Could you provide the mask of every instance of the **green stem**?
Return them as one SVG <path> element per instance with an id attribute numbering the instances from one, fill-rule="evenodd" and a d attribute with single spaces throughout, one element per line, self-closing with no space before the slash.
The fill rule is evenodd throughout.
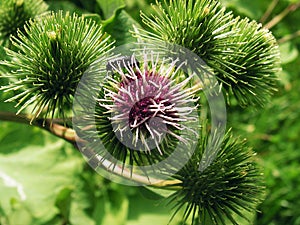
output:
<path id="1" fill-rule="evenodd" d="M 111 162 L 103 160 L 99 160 L 97 161 L 102 162 L 100 166 L 110 172 L 121 177 L 131 180 L 142 185 L 148 185 L 157 188 L 173 190 L 179 190 L 181 181 L 177 180 L 162 180 L 152 179 L 150 185 L 148 177 L 135 174 L 128 170 L 124 169 L 111 169 Z M 79 150 L 75 142 L 81 139 L 76 135 L 76 132 L 72 129 L 59 124 L 54 122 L 49 119 L 44 120 L 39 118 L 32 121 L 31 125 L 38 127 L 47 131 L 56 136 L 65 140 L 74 145 L 77 150 Z M 23 124 L 30 124 L 31 120 L 31 116 L 24 114 L 20 114 L 16 115 L 15 113 L 10 112 L 6 112 L 0 111 L 0 120 L 4 121 L 15 122 Z M 91 155 L 93 152 L 91 149 Z M 85 140 L 81 140 L 83 142 Z"/>
<path id="2" fill-rule="evenodd" d="M 50 120 L 51 119 L 46 119 L 46 120 L 38 118 L 32 121 L 32 118 L 28 115 L 24 114 L 20 114 L 16 115 L 15 113 L 10 112 L 6 112 L 0 111 L 0 120 L 12 122 L 15 122 L 23 124 L 30 124 L 45 130 L 56 136 L 61 138 L 73 144 L 76 142 L 76 136 L 75 131 L 71 129 L 61 125 Z"/>
<path id="3" fill-rule="evenodd" d="M 298 30 L 298 31 L 292 34 L 287 35 L 283 37 L 277 41 L 279 43 L 277 44 L 282 44 L 286 42 L 296 38 L 299 37 L 300 37 L 300 30 Z"/>
<path id="4" fill-rule="evenodd" d="M 263 25 L 264 24 L 271 14 L 276 6 L 278 4 L 279 0 L 273 0 L 262 17 L 261 17 L 260 21 Z"/>
<path id="5" fill-rule="evenodd" d="M 264 26 L 265 28 L 270 29 L 276 25 L 282 20 L 291 12 L 295 11 L 296 10 L 300 7 L 300 3 L 294 3 L 290 5 L 286 8 L 279 14 L 276 16 Z"/>
<path id="6" fill-rule="evenodd" d="M 183 187 L 181 187 L 182 181 L 178 180 L 166 180 L 150 185 L 149 186 L 156 188 L 171 190 L 179 190 Z"/>
<path id="7" fill-rule="evenodd" d="M 15 122 L 25 124 L 29 124 L 29 123 L 31 119 L 29 116 L 22 114 L 17 115 L 13 113 L 9 112 L 0 111 L 0 120 L 12 122 Z M 35 120 L 33 125 L 37 125 L 37 120 Z"/>

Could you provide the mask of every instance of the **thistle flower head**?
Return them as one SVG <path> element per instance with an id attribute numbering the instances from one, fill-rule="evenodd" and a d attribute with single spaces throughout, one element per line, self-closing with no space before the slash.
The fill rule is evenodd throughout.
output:
<path id="1" fill-rule="evenodd" d="M 165 138 L 169 138 L 184 142 L 188 141 L 177 133 L 181 130 L 190 129 L 183 123 L 197 119 L 192 116 L 192 112 L 197 108 L 195 93 L 201 89 L 199 85 L 193 86 L 193 76 L 186 77 L 180 72 L 181 66 L 187 62 L 179 64 L 177 59 L 167 63 L 163 61 L 159 62 L 159 58 L 145 54 L 141 63 L 136 60 L 134 56 L 121 59 L 117 62 L 109 62 L 109 67 L 112 68 L 112 74 L 106 77 L 106 83 L 103 88 L 104 92 L 103 98 L 98 99 L 99 106 L 107 110 L 112 115 L 108 118 L 119 141 L 128 148 L 135 150 L 145 152 L 142 154 L 151 154 L 151 152 L 156 151 L 154 154 L 164 155 L 164 148 L 161 144 Z"/>
<path id="2" fill-rule="evenodd" d="M 48 7 L 44 1 L 40 0 L 1 0 L 0 3 L 0 42 L 3 41 L 5 46 L 8 46 L 8 42 L 11 35 L 17 35 L 17 30 L 19 29 L 24 32 L 24 25 L 29 19 L 34 18 L 39 15 L 46 11 Z"/>
<path id="3" fill-rule="evenodd" d="M 210 220 L 214 224 L 220 224 L 224 225 L 229 223 L 237 225 L 236 217 L 240 217 L 249 220 L 243 213 L 245 210 L 253 212 L 261 200 L 263 191 L 262 180 L 262 176 L 257 166 L 254 161 L 254 155 L 244 142 L 234 138 L 229 133 L 225 136 L 219 149 L 215 149 L 211 143 L 218 142 L 213 135 L 210 141 L 204 128 L 202 132 L 199 142 L 198 148 L 191 159 L 174 177 L 182 181 L 179 185 L 180 189 L 169 197 L 169 202 L 172 203 L 177 211 L 183 208 L 184 212 L 184 220 L 192 219 L 192 224 L 202 224 Z M 201 163 L 211 156 L 213 152 L 217 153 L 213 162 L 203 170 L 201 168 Z M 213 148 L 206 152 L 208 144 Z"/>
<path id="4" fill-rule="evenodd" d="M 10 61 L 3 61 L 0 63 L 9 67 L 11 72 L 2 75 L 12 80 L 10 84 L 1 88 L 7 91 L 17 91 L 20 92 L 6 101 L 18 101 L 17 106 L 20 106 L 19 112 L 32 105 L 33 119 L 42 114 L 44 118 L 49 116 L 54 117 L 56 113 L 63 119 L 72 105 L 72 99 L 79 81 L 82 75 L 92 62 L 93 62 L 107 50 L 109 46 L 107 37 L 102 33 L 101 27 L 91 20 L 87 20 L 75 14 L 71 15 L 60 12 L 50 14 L 35 20 L 32 20 L 26 25 L 24 33 L 19 31 L 17 36 L 12 38 L 12 44 L 18 51 L 13 51 L 9 50 L 8 55 L 13 59 Z"/>
<path id="5" fill-rule="evenodd" d="M 189 0 L 172 0 L 168 1 L 164 0 L 164 4 L 157 3 L 153 15 L 148 16 L 143 13 L 141 14 L 144 24 L 153 32 L 149 32 L 141 29 L 134 31 L 137 37 L 146 42 L 161 41 L 161 40 L 180 45 L 191 50 L 204 60 L 207 65 L 211 68 L 222 85 L 226 94 L 233 94 L 241 105 L 251 105 L 264 104 L 275 88 L 276 73 L 280 67 L 278 47 L 274 38 L 270 32 L 264 29 L 256 22 L 245 19 L 234 18 L 231 12 L 226 12 L 216 0 L 201 0 L 197 1 Z"/>
<path id="6" fill-rule="evenodd" d="M 152 179 L 163 179 L 171 176 L 168 172 L 169 168 L 181 168 L 191 155 L 197 143 L 197 137 L 199 126 L 198 113 L 199 107 L 198 103 L 202 88 L 196 73 L 186 73 L 188 61 L 181 61 L 177 58 L 169 57 L 145 46 L 139 49 L 136 43 L 133 45 L 120 46 L 114 49 L 113 54 L 106 61 L 100 60 L 96 67 L 101 68 L 100 73 L 94 73 L 93 69 L 82 78 L 75 95 L 73 126 L 82 141 L 78 144 L 84 155 L 88 156 L 89 164 L 106 177 L 106 170 L 113 172 L 119 170 L 121 175 L 127 171 Z M 110 165 L 104 171 L 102 165 Z"/>

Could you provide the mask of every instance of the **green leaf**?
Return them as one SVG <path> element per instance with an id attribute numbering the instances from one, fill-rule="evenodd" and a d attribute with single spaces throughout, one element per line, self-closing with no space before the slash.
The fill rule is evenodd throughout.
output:
<path id="1" fill-rule="evenodd" d="M 99 5 L 102 10 L 104 17 L 104 19 L 109 19 L 115 16 L 118 10 L 125 8 L 126 5 L 125 4 L 123 0 L 97 0 L 98 5 Z"/>
<path id="2" fill-rule="evenodd" d="M 21 225 L 43 224 L 53 219 L 59 215 L 58 209 L 55 204 L 61 206 L 67 202 L 63 197 L 67 196 L 65 191 L 70 187 L 76 188 L 73 186 L 76 178 L 81 170 L 83 160 L 78 154 L 74 154 L 73 149 L 62 140 L 58 140 L 40 131 L 40 135 L 42 141 L 38 142 L 35 138 L 31 139 L 27 137 L 27 141 L 22 141 L 23 146 L 19 151 L 4 155 L 0 153 L 0 204 L 4 212 L 11 224 L 23 224 Z M 1 142 L 1 149 L 5 149 L 7 153 L 12 143 Z M 14 142 L 18 141 L 18 137 L 14 136 Z M 67 212 L 60 213 L 67 215 Z"/>
<path id="3" fill-rule="evenodd" d="M 16 199 L 11 199 L 11 204 L 13 209 L 9 220 L 11 224 L 30 224 L 34 221 L 33 220 L 30 213 L 28 209 L 22 206 L 21 202 Z"/>
<path id="4" fill-rule="evenodd" d="M 80 15 L 84 13 L 86 11 L 78 7 L 77 6 L 77 5 L 70 1 L 61 1 L 57 0 L 55 1 L 48 1 L 49 9 L 49 10 L 58 12 L 56 11 L 62 10 L 66 12 L 69 11 L 71 13 L 76 13 Z"/>
<path id="5" fill-rule="evenodd" d="M 68 220 L 70 212 L 70 207 L 72 198 L 72 194 L 74 187 L 65 187 L 60 190 L 56 198 L 55 204 L 59 209 L 61 213 L 65 220 Z"/>
<path id="6" fill-rule="evenodd" d="M 281 54 L 281 63 L 283 64 L 287 64 L 297 59 L 297 58 L 299 54 L 299 50 L 298 52 L 297 46 L 296 46 L 290 42 L 288 42 L 281 44 L 279 47 Z"/>
<path id="7" fill-rule="evenodd" d="M 180 213 L 177 214 L 171 222 L 170 219 L 173 212 L 171 206 L 167 206 L 160 201 L 160 205 L 157 200 L 149 199 L 144 197 L 139 193 L 129 198 L 130 201 L 128 219 L 126 225 L 154 225 L 152 224 L 159 225 L 167 225 L 165 224 L 174 225 L 183 225 L 182 220 L 182 214 Z"/>
<path id="8" fill-rule="evenodd" d="M 270 1 L 252 0 L 221 0 L 220 2 L 229 9 L 235 11 L 237 11 L 239 15 L 243 15 L 257 20 L 262 16 L 264 12 L 267 8 L 270 3 Z"/>
<path id="9" fill-rule="evenodd" d="M 116 41 L 116 45 L 118 46 L 126 43 L 135 42 L 136 38 L 135 39 L 129 31 L 133 30 L 133 25 L 137 27 L 140 27 L 139 23 L 134 20 L 126 11 L 122 10 L 115 16 L 115 18 L 111 21 L 107 21 L 103 23 L 104 29 L 104 31 L 111 35 Z"/>
<path id="10" fill-rule="evenodd" d="M 127 218 L 128 210 L 128 204 L 129 204 L 127 196 L 129 191 L 124 191 L 122 186 L 111 183 L 103 182 L 103 178 L 101 177 L 91 169 L 80 178 L 81 182 L 77 187 L 73 194 L 75 200 L 72 202 L 70 214 L 70 223 L 73 225 L 102 225 L 109 224 L 120 225 L 125 224 Z"/>
<path id="11" fill-rule="evenodd" d="M 45 136 L 41 134 L 41 130 L 37 128 L 32 127 L 31 128 L 29 124 L 27 125 L 13 123 L 9 123 L 0 121 L 0 130 L 6 132 L 0 132 L 0 154 L 7 155 L 20 151 L 24 148 L 24 143 L 27 143 L 29 139 L 31 143 L 35 143 L 35 145 L 42 145 L 45 141 Z"/>
<path id="12" fill-rule="evenodd" d="M 97 24 L 101 24 L 101 20 L 102 22 L 101 17 L 99 14 L 93 13 L 89 13 L 81 15 L 86 19 L 90 19 L 94 20 Z"/>
<path id="13" fill-rule="evenodd" d="M 120 225 L 125 224 L 125 222 L 127 218 L 129 202 L 125 194 L 120 191 L 116 190 L 109 190 L 103 195 L 102 200 L 100 199 L 98 200 L 96 205 L 96 209 L 94 213 L 95 221 L 101 221 L 101 224 L 106 225 L 104 224 L 109 224 Z M 97 213 L 99 212 L 103 211 L 102 212 L 104 213 Z"/>
<path id="14" fill-rule="evenodd" d="M 147 187 L 140 187 L 139 190 L 143 197 L 152 200 L 161 200 L 165 197 L 169 196 L 171 191 L 162 189 Z"/>

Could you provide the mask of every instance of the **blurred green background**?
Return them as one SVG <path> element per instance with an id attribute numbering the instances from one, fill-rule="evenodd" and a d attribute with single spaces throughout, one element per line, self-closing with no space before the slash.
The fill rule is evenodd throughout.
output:
<path id="1" fill-rule="evenodd" d="M 69 144 L 37 128 L 27 125 L 5 122 L 0 122 L 0 225 L 54 225 L 58 224 L 87 225 L 109 224 L 114 225 L 145 225 L 149 224 L 168 225 L 172 209 L 161 204 L 161 197 L 145 189 L 133 187 L 122 186 L 105 180 L 88 166 L 80 154 Z M 228 108 L 228 127 L 233 127 L 234 134 L 248 139 L 248 143 L 257 153 L 257 160 L 264 170 L 266 185 L 266 194 L 264 202 L 260 205 L 254 219 L 250 224 L 265 225 L 300 225 L 300 93 L 300 59 L 299 55 L 300 37 L 296 37 L 291 40 L 284 39 L 289 35 L 296 33 L 300 28 L 300 9 L 290 13 L 271 28 L 280 45 L 283 70 L 279 74 L 278 91 L 274 96 L 271 102 L 264 108 L 243 108 L 234 104 Z M 99 13 L 107 22 L 106 29 L 117 39 L 119 45 L 131 39 L 126 29 L 134 23 L 140 23 L 139 13 L 140 9 L 150 14 L 152 10 L 150 3 L 155 1 L 137 0 L 125 0 L 125 10 L 120 8 L 116 16 L 112 10 L 112 6 L 121 7 L 123 0 L 75 0 L 73 1 L 47 1 L 53 11 L 61 9 L 82 13 Z M 222 4 L 242 17 L 246 16 L 259 21 L 274 0 L 221 0 Z M 300 1 L 286 0 L 279 0 L 264 25 L 291 4 Z M 2 102 L 8 95 L 0 92 L 0 111 L 15 111 L 13 105 Z M 125 20 L 127 25 L 121 28 L 119 22 Z M 180 218 L 175 218 L 171 224 L 177 224 Z"/>

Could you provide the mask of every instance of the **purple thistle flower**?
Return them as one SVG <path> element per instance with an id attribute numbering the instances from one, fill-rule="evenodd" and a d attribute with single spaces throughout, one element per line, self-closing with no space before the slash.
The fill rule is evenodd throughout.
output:
<path id="1" fill-rule="evenodd" d="M 192 129 L 182 124 L 197 119 L 190 115 L 197 107 L 196 103 L 199 99 L 195 97 L 195 93 L 201 89 L 199 84 L 193 84 L 193 79 L 194 75 L 188 77 L 181 71 L 181 67 L 187 63 L 185 62 L 179 64 L 178 60 L 173 60 L 159 59 L 158 54 L 155 60 L 153 54 L 150 55 L 151 60 L 148 60 L 148 55 L 144 53 L 143 61 L 140 65 L 133 55 L 128 61 L 123 58 L 116 62 L 109 62 L 109 67 L 113 72 L 106 77 L 106 84 L 104 87 L 104 99 L 98 99 L 99 105 L 107 109 L 111 116 L 109 118 L 113 126 L 115 133 L 120 141 L 129 148 L 150 153 L 155 147 L 161 156 L 163 152 L 159 145 L 167 134 L 173 136 L 178 140 L 187 143 L 187 138 L 180 137 L 180 131 L 185 129 L 192 130 Z"/>

